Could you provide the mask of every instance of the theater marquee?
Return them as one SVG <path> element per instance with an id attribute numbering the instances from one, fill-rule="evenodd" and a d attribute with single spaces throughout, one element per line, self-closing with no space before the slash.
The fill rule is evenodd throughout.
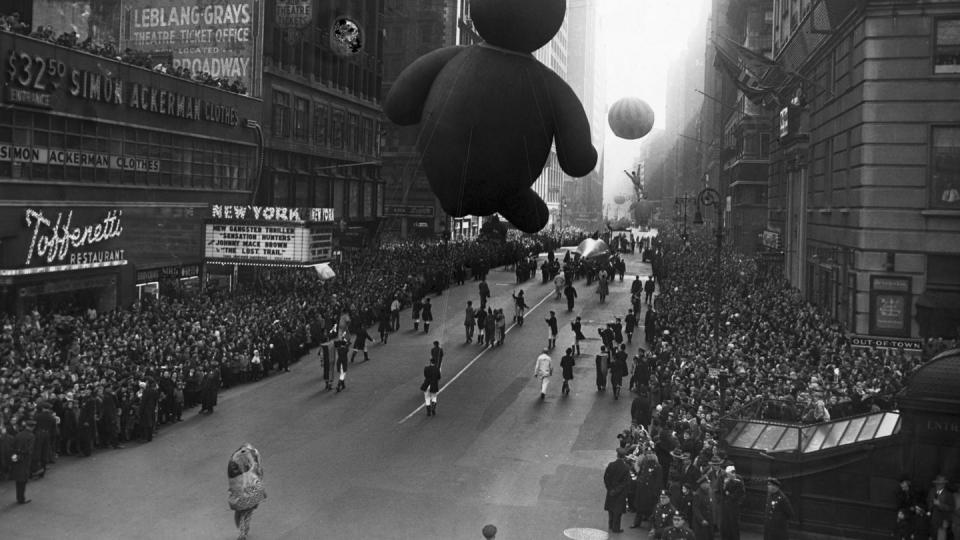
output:
<path id="1" fill-rule="evenodd" d="M 205 224 L 204 255 L 208 262 L 239 264 L 261 264 L 297 266 L 313 264 L 331 260 L 333 248 L 333 228 L 334 212 L 332 208 L 300 208 L 244 205 L 211 205 L 211 219 Z"/>

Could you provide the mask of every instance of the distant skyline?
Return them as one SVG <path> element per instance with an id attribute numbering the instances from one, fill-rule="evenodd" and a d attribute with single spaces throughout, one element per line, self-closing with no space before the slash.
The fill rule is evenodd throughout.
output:
<path id="1" fill-rule="evenodd" d="M 644 100 L 653 108 L 655 116 L 654 130 L 664 128 L 666 93 L 666 79 L 670 63 L 677 59 L 686 43 L 693 21 L 701 10 L 709 10 L 709 0 L 599 0 L 598 5 L 601 13 L 607 77 L 606 84 L 606 103 L 607 109 L 622 97 L 633 96 Z M 632 184 L 622 171 L 631 168 L 643 139 L 628 141 L 616 137 L 607 127 L 604 154 L 604 204 L 612 204 L 617 195 L 632 196 Z M 621 214 L 630 205 L 626 202 L 622 207 Z"/>

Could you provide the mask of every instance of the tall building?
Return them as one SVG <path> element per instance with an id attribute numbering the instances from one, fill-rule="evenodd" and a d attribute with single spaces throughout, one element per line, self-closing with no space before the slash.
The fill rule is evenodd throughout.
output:
<path id="1" fill-rule="evenodd" d="M 559 226 L 573 225 L 588 230 L 594 230 L 601 226 L 603 199 L 603 182 L 601 171 L 606 123 L 606 73 L 602 42 L 603 31 L 598 6 L 599 0 L 569 0 L 567 11 L 567 53 L 566 80 L 571 86 L 583 105 L 591 128 L 591 140 L 599 155 L 597 168 L 584 177 L 576 179 L 562 174 L 561 201 L 557 217 Z"/>
<path id="2" fill-rule="evenodd" d="M 261 122 L 261 100 L 245 94 L 258 95 L 258 75 L 245 70 L 259 54 L 261 12 L 253 10 L 231 21 L 230 29 L 250 39 L 228 65 L 226 56 L 209 55 L 202 60 L 170 55 L 145 62 L 146 55 L 125 54 L 122 62 L 116 55 L 79 47 L 94 31 L 83 21 L 66 21 L 54 28 L 55 35 L 77 31 L 80 40 L 61 44 L 0 30 L 0 55 L 9 60 L 5 71 L 0 123 L 0 310 L 22 314 L 33 310 L 86 308 L 108 311 L 131 304 L 145 294 L 191 294 L 212 276 L 205 269 L 204 222 L 215 204 L 245 209 L 251 203 L 259 181 L 262 146 L 256 128 Z M 243 81 L 243 86 L 209 78 L 201 83 L 173 67 L 204 66 Z M 130 2 L 124 16 L 149 21 L 140 16 L 156 9 L 146 2 Z M 29 29 L 38 16 L 25 4 L 19 13 Z M 120 33 L 117 25 L 98 29 L 114 40 Z"/>
<path id="3" fill-rule="evenodd" d="M 402 238 L 436 236 L 451 231 L 455 239 L 478 231 L 478 224 L 471 232 L 470 219 L 448 219 L 431 190 L 427 179 L 419 163 L 419 154 L 415 147 L 420 133 L 420 126 L 398 126 L 388 122 L 384 126 L 383 168 L 386 186 L 385 219 L 382 232 Z M 383 94 L 387 92 L 404 68 L 421 56 L 437 49 L 456 44 L 457 27 L 464 18 L 458 11 L 457 0 L 427 0 L 405 1 L 393 0 L 386 3 L 383 19 Z"/>
<path id="4" fill-rule="evenodd" d="M 569 178 L 560 167 L 554 145 L 551 150 L 541 174 L 531 188 L 546 202 L 550 217 L 548 226 L 556 226 L 560 216 L 561 192 L 565 178 Z M 557 33 L 550 42 L 534 52 L 535 58 L 553 71 L 570 85 L 567 72 L 568 52 L 568 31 L 570 23 L 570 12 L 568 7 L 567 15 Z"/>
<path id="5" fill-rule="evenodd" d="M 332 208 L 341 229 L 351 229 L 350 242 L 361 243 L 376 230 L 383 212 L 384 186 L 381 174 L 381 132 L 383 123 L 381 109 L 383 35 L 380 24 L 385 0 L 327 0 L 316 4 L 275 0 L 267 5 L 264 32 L 265 36 L 263 86 L 265 156 L 264 177 L 257 193 L 257 202 L 279 206 Z M 302 22 L 288 24 L 281 8 L 292 4 L 312 9 Z M 346 43 L 356 43 L 356 48 L 347 47 Z"/>
<path id="6" fill-rule="evenodd" d="M 768 237 L 783 244 L 785 276 L 811 300 L 833 314 L 854 333 L 901 338 L 920 336 L 957 337 L 960 330 L 960 107 L 957 100 L 960 93 L 960 8 L 955 3 L 879 2 L 778 0 L 773 9 L 773 55 L 782 69 L 797 81 L 781 101 L 770 171 Z"/>

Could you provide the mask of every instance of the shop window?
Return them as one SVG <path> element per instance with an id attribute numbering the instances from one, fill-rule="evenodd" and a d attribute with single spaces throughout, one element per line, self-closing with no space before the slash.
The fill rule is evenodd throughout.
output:
<path id="1" fill-rule="evenodd" d="M 930 180 L 930 208 L 960 210 L 960 126 L 954 127 L 934 127 L 932 133 L 932 150 Z"/>
<path id="2" fill-rule="evenodd" d="M 307 179 L 303 177 L 298 177 L 295 183 L 295 188 L 294 205 L 298 207 L 307 207 L 311 206 L 310 204 Z"/>
<path id="3" fill-rule="evenodd" d="M 928 255 L 927 288 L 932 289 L 960 291 L 960 256 L 956 255 Z"/>
<path id="4" fill-rule="evenodd" d="M 934 58 L 934 73 L 941 74 L 960 74 L 960 19 L 944 19 L 936 21 L 936 36 Z"/>
<path id="5" fill-rule="evenodd" d="M 313 206 L 321 208 L 327 208 L 331 206 L 330 202 L 331 198 L 330 189 L 330 180 L 319 178 L 315 180 L 314 187 L 314 199 L 315 203 Z"/>

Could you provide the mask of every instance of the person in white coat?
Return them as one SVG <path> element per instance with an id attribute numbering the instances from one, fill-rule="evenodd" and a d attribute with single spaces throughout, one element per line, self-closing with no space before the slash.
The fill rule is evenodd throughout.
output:
<path id="1" fill-rule="evenodd" d="M 540 386 L 541 392 L 540 399 L 544 400 L 549 381 L 549 377 L 553 374 L 552 361 L 548 353 L 548 349 L 544 348 L 541 354 L 537 358 L 535 367 L 534 376 L 540 380 Z"/>

